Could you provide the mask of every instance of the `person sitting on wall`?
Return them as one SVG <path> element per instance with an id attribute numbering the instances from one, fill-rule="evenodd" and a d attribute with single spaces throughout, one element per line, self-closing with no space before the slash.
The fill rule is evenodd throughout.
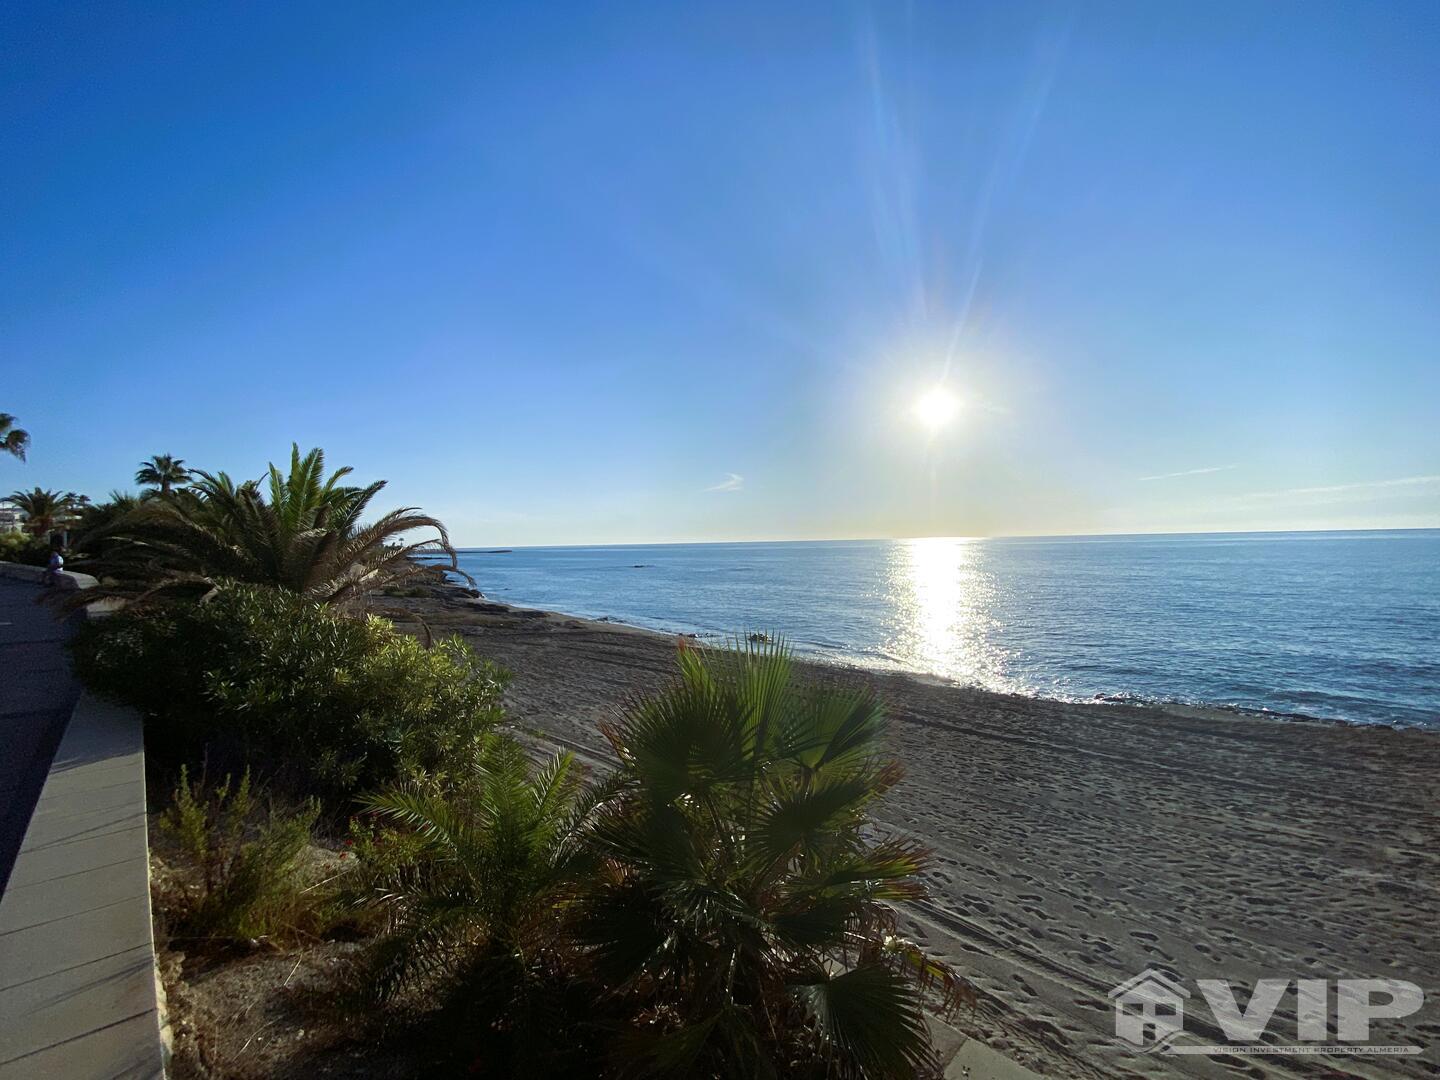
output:
<path id="1" fill-rule="evenodd" d="M 46 568 L 42 579 L 44 586 L 57 586 L 59 579 L 59 574 L 63 571 L 64 561 L 61 544 L 57 541 L 52 541 L 51 549 Z"/>

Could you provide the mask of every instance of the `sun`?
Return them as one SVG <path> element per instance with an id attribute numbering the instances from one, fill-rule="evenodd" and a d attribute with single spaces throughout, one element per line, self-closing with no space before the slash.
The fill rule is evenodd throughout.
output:
<path id="1" fill-rule="evenodd" d="M 933 434 L 937 432 L 951 421 L 959 410 L 960 404 L 959 400 L 942 386 L 937 386 L 923 393 L 914 403 L 913 414 L 928 431 Z"/>

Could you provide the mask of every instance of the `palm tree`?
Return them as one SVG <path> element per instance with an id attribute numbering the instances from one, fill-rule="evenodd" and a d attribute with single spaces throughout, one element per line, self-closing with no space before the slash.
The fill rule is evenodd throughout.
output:
<path id="1" fill-rule="evenodd" d="M 56 529 L 71 524 L 75 507 L 73 494 L 36 488 L 29 492 L 16 491 L 4 500 L 20 511 L 25 517 L 25 529 L 33 535 L 43 538 Z"/>
<path id="2" fill-rule="evenodd" d="M 325 477 L 324 452 L 315 448 L 303 456 L 295 445 L 287 475 L 271 463 L 264 491 L 260 481 L 235 482 L 225 473 L 194 472 L 191 486 L 174 490 L 169 498 L 147 499 L 94 538 L 107 541 L 105 554 L 84 569 L 102 579 L 101 587 L 85 591 L 76 601 L 83 604 L 114 596 L 139 599 L 157 595 L 205 595 L 226 582 L 270 585 L 342 608 L 359 609 L 372 592 L 413 580 L 441 580 L 446 569 L 464 577 L 442 523 L 410 506 L 392 511 L 367 524 L 361 520 L 372 499 L 386 486 L 382 480 L 360 488 L 340 483 L 352 470 L 346 466 Z M 437 537 L 407 542 L 401 537 L 418 529 L 434 529 Z M 448 555 L 448 565 L 420 562 L 415 556 Z"/>
<path id="3" fill-rule="evenodd" d="M 161 497 L 168 497 L 175 487 L 188 483 L 191 477 L 190 471 L 184 467 L 184 460 L 168 454 L 155 455 L 143 462 L 135 475 L 135 482 L 140 485 L 158 488 Z"/>
<path id="4" fill-rule="evenodd" d="M 934 1063 L 922 1005 L 933 990 L 953 1005 L 971 992 L 951 971 L 897 935 L 891 903 L 918 898 L 925 853 L 907 838 L 872 839 L 865 828 L 867 810 L 897 782 L 901 769 L 881 757 L 884 712 L 870 691 L 802 686 L 794 679 L 786 647 L 758 640 L 714 656 L 682 647 L 680 679 L 659 695 L 639 702 L 605 733 L 621 761 L 622 794 L 599 809 L 590 842 L 603 864 L 593 891 L 581 900 L 576 932 L 589 947 L 600 978 L 630 999 L 640 1020 L 624 1044 L 628 1066 L 678 1075 L 802 1076 L 795 1063 L 823 1076 L 910 1078 Z"/>
<path id="5" fill-rule="evenodd" d="M 6 413 L 0 413 L 0 451 L 8 453 L 25 462 L 30 439 L 29 433 L 22 429 L 15 428 L 16 417 Z"/>
<path id="6" fill-rule="evenodd" d="M 565 907 L 588 879 L 595 864 L 580 841 L 597 795 L 585 792 L 581 771 L 570 752 L 561 752 L 537 768 L 515 740 L 492 733 L 477 743 L 470 766 L 444 782 L 422 780 L 364 801 L 366 810 L 387 827 L 363 845 L 351 891 L 361 905 L 383 915 L 384 929 L 362 965 L 361 985 L 381 1003 L 416 988 L 440 993 L 472 1058 L 482 1037 L 488 1038 L 484 1056 L 505 1061 L 505 1074 L 546 1075 L 569 1071 L 543 1055 L 575 1052 L 573 1033 L 556 1039 L 557 985 L 565 986 L 570 965 L 564 925 Z"/>
<path id="7" fill-rule="evenodd" d="M 97 556 L 104 550 L 115 545 L 112 534 L 117 523 L 135 511 L 142 501 L 140 497 L 129 493 L 112 490 L 104 502 L 95 503 L 86 498 L 76 507 L 76 519 L 70 545 L 81 558 Z"/>

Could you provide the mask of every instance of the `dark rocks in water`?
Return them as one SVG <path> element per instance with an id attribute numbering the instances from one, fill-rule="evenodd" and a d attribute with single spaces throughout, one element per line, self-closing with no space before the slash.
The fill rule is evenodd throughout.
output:
<path id="1" fill-rule="evenodd" d="M 653 564 L 633 564 L 631 568 L 648 568 Z"/>
<path id="2" fill-rule="evenodd" d="M 480 552 L 482 554 L 504 554 L 513 553 L 513 549 L 490 549 Z"/>
<path id="3" fill-rule="evenodd" d="M 771 643 L 772 639 L 768 634 L 761 632 L 752 632 L 747 635 L 749 641 L 753 643 Z"/>

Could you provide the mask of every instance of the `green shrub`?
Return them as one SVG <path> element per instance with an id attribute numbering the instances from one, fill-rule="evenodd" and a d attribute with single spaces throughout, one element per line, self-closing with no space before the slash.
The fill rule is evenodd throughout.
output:
<path id="1" fill-rule="evenodd" d="M 0 533 L 0 562 L 8 562 L 39 566 L 47 565 L 50 550 L 50 546 L 44 539 L 22 532 Z"/>
<path id="2" fill-rule="evenodd" d="M 230 776 L 214 788 L 192 783 L 184 766 L 172 804 L 159 821 L 162 830 L 174 840 L 182 875 L 180 886 L 162 895 L 162 910 L 174 936 L 186 940 L 230 942 L 299 931 L 306 907 L 296 861 L 308 842 L 320 808 L 311 801 L 297 814 L 281 815 L 272 808 L 262 814 L 253 793 L 248 771 L 232 790 Z"/>
<path id="3" fill-rule="evenodd" d="M 247 585 L 222 591 L 208 602 L 121 613 L 85 625 L 71 646 L 80 678 L 93 690 L 141 709 L 147 716 L 147 751 L 161 767 L 208 760 L 213 766 L 238 771 L 251 767 L 270 782 L 302 795 L 316 794 L 338 811 L 357 793 L 390 785 L 418 771 L 440 771 L 500 719 L 499 699 L 507 676 L 456 637 L 428 649 L 381 618 L 349 619 L 292 593 Z"/>

